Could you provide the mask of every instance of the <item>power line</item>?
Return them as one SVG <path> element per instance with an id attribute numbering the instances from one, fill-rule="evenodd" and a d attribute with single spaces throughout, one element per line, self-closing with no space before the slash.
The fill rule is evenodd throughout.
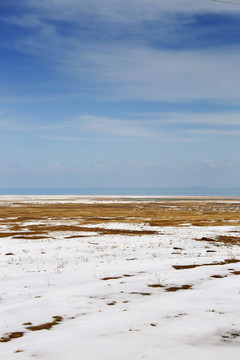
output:
<path id="1" fill-rule="evenodd" d="M 238 3 L 231 1 L 218 0 L 214 0 L 212 1 L 225 2 L 229 4 L 240 5 L 240 3 Z"/>

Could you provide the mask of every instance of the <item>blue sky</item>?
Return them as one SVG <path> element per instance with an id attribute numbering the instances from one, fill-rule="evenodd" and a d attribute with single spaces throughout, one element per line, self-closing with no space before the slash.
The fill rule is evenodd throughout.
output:
<path id="1" fill-rule="evenodd" d="M 240 6 L 205 0 L 67 0 L 10 0 L 0 4 L 0 148 L 0 187 L 187 187 L 192 186 L 239 187 L 240 166 L 239 153 L 240 117 L 240 37 Z"/>

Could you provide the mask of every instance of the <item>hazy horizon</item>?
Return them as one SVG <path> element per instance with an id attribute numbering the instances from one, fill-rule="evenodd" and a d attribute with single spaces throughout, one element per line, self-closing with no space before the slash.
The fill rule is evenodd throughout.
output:
<path id="1" fill-rule="evenodd" d="M 0 188 L 0 195 L 30 195 L 53 196 L 57 195 L 62 196 L 95 196 L 147 196 L 159 196 L 195 196 L 199 197 L 203 196 L 207 196 L 240 197 L 240 188 L 221 188 L 199 187 L 187 187 L 175 188 L 174 187 L 168 188 L 158 188 L 154 187 L 150 188 L 130 188 L 124 187 L 120 188 L 114 187 L 107 187 L 89 188 L 85 187 L 79 188 L 46 188 L 36 188 L 32 187 L 26 188 Z"/>

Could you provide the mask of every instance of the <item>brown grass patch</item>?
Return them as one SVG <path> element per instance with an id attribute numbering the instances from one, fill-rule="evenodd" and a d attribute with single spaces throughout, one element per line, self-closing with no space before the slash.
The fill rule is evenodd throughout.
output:
<path id="1" fill-rule="evenodd" d="M 29 235 L 31 236 L 24 235 L 20 236 L 22 235 L 19 235 L 11 237 L 14 239 L 20 239 L 35 240 L 39 240 L 48 239 L 51 237 L 43 236 L 39 236 L 37 235 L 33 236 Z"/>
<path id="2" fill-rule="evenodd" d="M 101 203 L 87 204 L 82 203 L 42 204 L 34 204 L 29 202 L 28 204 L 18 203 L 17 206 L 4 205 L 0 206 L 0 213 L 1 223 L 15 226 L 15 231 L 23 231 L 20 227 L 27 221 L 42 220 L 44 221 L 49 219 L 58 220 L 63 218 L 80 221 L 82 225 L 87 224 L 98 224 L 103 222 L 110 223 L 114 221 L 119 221 L 129 223 L 148 223 L 153 226 L 177 226 L 186 223 L 191 223 L 197 226 L 206 226 L 229 225 L 229 221 L 235 220 L 240 221 L 240 207 L 238 203 L 231 203 L 217 202 L 213 199 L 200 200 L 194 199 L 163 199 L 147 201 L 140 201 L 133 200 L 128 203 L 115 203 L 105 204 Z M 237 222 L 233 225 L 239 225 Z"/>
<path id="3" fill-rule="evenodd" d="M 116 301 L 113 301 L 106 304 L 109 306 L 114 306 L 116 303 Z"/>
<path id="4" fill-rule="evenodd" d="M 197 265 L 193 264 L 195 265 L 173 265 L 172 267 L 177 270 L 182 270 L 195 268 L 200 266 L 204 266 L 202 265 Z"/>
<path id="5" fill-rule="evenodd" d="M 221 337 L 225 340 L 226 340 L 229 339 L 227 340 L 235 339 L 239 337 L 240 337 L 240 331 L 229 331 L 231 332 L 227 332 L 225 335 L 221 335 Z"/>
<path id="6" fill-rule="evenodd" d="M 184 265 L 173 265 L 172 267 L 177 270 L 182 270 L 196 268 L 196 267 L 209 266 L 225 265 L 227 264 L 236 263 L 240 262 L 240 260 L 236 259 L 225 259 L 224 261 L 218 262 L 208 263 L 204 264 L 200 264 Z"/>
<path id="7" fill-rule="evenodd" d="M 29 326 L 25 329 L 32 331 L 49 330 L 54 326 L 59 324 L 63 319 L 61 316 L 54 316 L 51 318 L 55 319 L 51 322 L 50 322 L 34 326 L 34 325 Z"/>
<path id="8" fill-rule="evenodd" d="M 12 340 L 12 339 L 16 339 L 22 337 L 24 334 L 24 332 L 13 332 L 9 334 L 8 334 L 5 336 L 0 338 L 0 342 L 8 342 Z"/>
<path id="9" fill-rule="evenodd" d="M 0 234 L 0 238 L 5 238 L 9 237 L 13 238 L 17 236 L 22 236 L 27 234 L 29 233 L 24 232 L 3 232 L 1 233 Z M 28 234 L 31 235 L 35 235 L 31 233 L 30 233 Z"/>
<path id="10" fill-rule="evenodd" d="M 89 237 L 89 235 L 71 235 L 73 236 L 69 236 L 65 237 L 65 239 L 69 239 L 80 238 Z"/>
<path id="11" fill-rule="evenodd" d="M 231 274 L 236 275 L 240 275 L 240 271 L 232 271 Z"/>
<path id="12" fill-rule="evenodd" d="M 130 274 L 125 274 L 122 276 L 127 277 L 134 277 L 136 275 Z"/>
<path id="13" fill-rule="evenodd" d="M 0 238 L 24 239 L 32 240 L 37 239 L 45 239 L 49 238 L 49 233 L 56 232 L 77 232 L 96 233 L 99 235 L 115 235 L 136 236 L 151 235 L 155 235 L 159 233 L 157 231 L 149 230 L 138 230 L 116 229 L 111 229 L 97 228 L 99 227 L 94 228 L 90 228 L 82 226 L 61 225 L 55 226 L 44 225 L 32 225 L 27 227 L 32 231 L 28 232 L 24 231 L 20 232 L 8 232 L 0 233 Z M 93 235 L 84 235 L 76 235 L 65 237 L 69 239 L 74 238 L 79 238 L 89 236 L 95 236 Z"/>
<path id="14" fill-rule="evenodd" d="M 90 232 L 98 233 L 98 235 L 107 235 L 111 234 L 116 235 L 122 235 L 133 236 L 140 235 L 138 236 L 145 235 L 155 235 L 159 233 L 157 231 L 149 230 L 138 230 L 116 229 L 109 229 L 94 227 L 88 227 L 72 225 L 59 225 L 55 226 L 35 225 L 30 225 L 32 226 L 28 227 L 31 231 L 36 232 L 38 232 L 37 231 L 46 233 L 53 232 L 87 232 L 92 233 Z"/>
<path id="15" fill-rule="evenodd" d="M 227 245 L 239 245 L 240 243 L 240 237 L 236 236 L 220 235 L 214 238 L 211 238 L 203 237 L 200 239 L 196 239 L 196 241 L 205 241 L 217 243 L 221 243 Z"/>
<path id="16" fill-rule="evenodd" d="M 191 289 L 192 287 L 192 285 L 181 285 L 183 286 L 178 286 L 165 288 L 165 291 L 170 292 L 175 292 L 179 290 L 184 290 Z"/>
<path id="17" fill-rule="evenodd" d="M 124 276 L 114 276 L 101 278 L 101 280 L 107 281 L 110 280 L 115 280 L 120 279 L 124 277 L 132 277 L 136 275 L 126 274 L 122 275 Z"/>
<path id="18" fill-rule="evenodd" d="M 129 294 L 133 294 L 136 295 L 134 294 L 145 296 L 150 296 L 151 294 L 152 293 L 144 292 L 132 292 Z"/>
<path id="19" fill-rule="evenodd" d="M 122 278 L 122 276 L 117 276 L 115 277 L 107 277 L 101 278 L 101 280 L 108 281 L 108 280 L 112 280 L 113 278 L 113 280 Z"/>

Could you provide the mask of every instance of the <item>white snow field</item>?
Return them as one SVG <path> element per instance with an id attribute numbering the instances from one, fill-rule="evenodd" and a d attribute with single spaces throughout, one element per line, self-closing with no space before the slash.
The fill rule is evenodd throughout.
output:
<path id="1" fill-rule="evenodd" d="M 70 360 L 138 360 L 142 359 L 157 360 L 209 359 L 214 360 L 238 360 L 240 356 L 240 261 L 240 252 L 239 245 L 223 245 L 198 239 L 231 234 L 240 235 L 240 228 L 234 225 L 226 226 L 200 226 L 184 225 L 176 227 L 161 227 L 139 224 L 117 222 L 88 225 L 90 232 L 50 232 L 46 238 L 35 239 L 20 237 L 16 238 L 10 237 L 8 226 L 0 221 L 1 233 L 7 232 L 0 240 L 0 359 L 7 360 L 21 359 Z M 100 234 L 91 230 L 94 226 L 98 228 L 139 230 L 139 235 Z M 141 230 L 155 230 L 157 234 L 141 235 Z M 69 224 L 70 219 L 62 219 L 61 224 Z"/>

